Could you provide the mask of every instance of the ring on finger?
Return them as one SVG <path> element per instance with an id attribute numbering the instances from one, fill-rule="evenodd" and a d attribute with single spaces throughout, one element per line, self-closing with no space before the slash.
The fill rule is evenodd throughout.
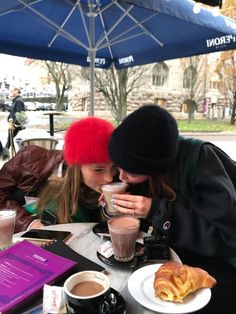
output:
<path id="1" fill-rule="evenodd" d="M 136 207 L 135 203 L 133 203 L 133 217 L 135 215 L 135 211 Z"/>

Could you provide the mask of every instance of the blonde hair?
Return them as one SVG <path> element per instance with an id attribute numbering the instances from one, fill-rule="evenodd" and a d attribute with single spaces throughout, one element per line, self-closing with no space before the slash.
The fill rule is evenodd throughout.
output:
<path id="1" fill-rule="evenodd" d="M 63 178 L 59 178 L 55 180 L 49 181 L 46 187 L 42 191 L 39 196 L 40 198 L 38 205 L 38 214 L 40 211 L 48 206 L 56 209 L 57 223 L 66 223 L 71 222 L 71 217 L 77 213 L 79 203 L 83 203 L 86 199 L 85 192 L 86 189 L 83 188 L 82 179 L 81 166 L 68 166 L 64 174 Z M 90 200 L 91 204 L 97 204 L 98 200 L 97 194 Z"/>

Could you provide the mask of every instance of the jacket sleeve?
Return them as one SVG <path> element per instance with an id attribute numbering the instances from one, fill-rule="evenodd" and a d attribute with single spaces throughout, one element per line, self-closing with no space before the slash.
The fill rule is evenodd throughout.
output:
<path id="1" fill-rule="evenodd" d="M 12 193 L 17 187 L 17 183 L 20 177 L 19 169 L 21 169 L 19 161 L 19 159 L 14 157 L 4 164 L 2 168 L 0 170 L 0 205 L 1 209 L 5 205 L 7 200 L 11 198 Z"/>
<path id="2" fill-rule="evenodd" d="M 17 214 L 16 217 L 16 221 L 15 228 L 14 232 L 19 232 L 27 229 L 29 225 L 35 218 L 27 212 L 24 207 L 20 206 L 11 196 L 18 187 L 18 182 L 17 178 L 21 178 L 20 171 L 21 167 L 20 166 L 20 159 L 19 157 L 10 159 L 7 163 L 5 163 L 0 171 L 0 209 L 6 208 L 15 209 Z M 20 154 L 17 155 L 20 156 Z"/>
<path id="3" fill-rule="evenodd" d="M 18 151 L 16 155 L 6 163 L 3 166 L 0 170 L 0 209 L 7 208 L 15 209 L 17 213 L 16 219 L 15 232 L 24 231 L 35 218 L 29 213 L 18 203 L 14 197 L 14 193 L 18 188 L 23 194 L 27 195 L 33 191 L 36 191 L 41 184 L 46 180 L 58 164 L 63 161 L 63 156 L 61 151 L 53 150 L 47 150 L 43 148 L 35 146 L 28 146 Z"/>
<path id="4" fill-rule="evenodd" d="M 236 189 L 221 160 L 215 150 L 210 145 L 203 145 L 200 154 L 197 166 L 196 175 L 193 184 L 193 194 L 185 204 L 177 197 L 175 201 L 171 203 L 163 199 L 153 202 L 148 218 L 152 221 L 153 225 L 159 230 L 163 229 L 163 222 L 170 221 L 171 224 L 169 232 L 171 245 L 176 247 L 208 256 L 217 256 L 221 257 L 236 256 Z M 156 202 L 159 206 L 154 206 Z M 234 172 L 236 166 L 234 163 Z"/>

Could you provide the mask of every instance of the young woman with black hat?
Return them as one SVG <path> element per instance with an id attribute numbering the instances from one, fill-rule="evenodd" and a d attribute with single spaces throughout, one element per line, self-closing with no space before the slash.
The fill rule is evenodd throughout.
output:
<path id="1" fill-rule="evenodd" d="M 180 137 L 178 131 L 177 123 L 170 113 L 156 105 L 146 105 L 131 113 L 114 131 L 110 140 L 109 147 L 110 157 L 117 166 L 120 173 L 120 179 L 130 185 L 131 194 L 113 195 L 113 203 L 120 212 L 144 218 L 152 224 L 156 233 L 168 235 L 170 246 L 176 250 L 183 262 L 204 268 L 217 278 L 218 284 L 213 290 L 217 296 L 208 306 L 198 313 L 236 313 L 236 303 L 233 299 L 232 292 L 236 284 L 236 163 L 232 160 L 221 150 L 212 144 L 199 140 Z M 221 300 L 225 310 L 221 311 Z"/>

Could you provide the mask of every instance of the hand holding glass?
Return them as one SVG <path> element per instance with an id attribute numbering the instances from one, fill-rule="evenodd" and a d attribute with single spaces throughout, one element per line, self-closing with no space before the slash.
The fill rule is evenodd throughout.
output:
<path id="1" fill-rule="evenodd" d="M 113 206 L 112 199 L 112 195 L 115 194 L 123 194 L 126 192 L 127 184 L 123 182 L 115 182 L 110 184 L 104 185 L 102 187 L 102 191 L 104 195 L 105 200 L 107 204 L 107 210 L 109 215 L 114 216 L 120 214 L 122 214 Z"/>

